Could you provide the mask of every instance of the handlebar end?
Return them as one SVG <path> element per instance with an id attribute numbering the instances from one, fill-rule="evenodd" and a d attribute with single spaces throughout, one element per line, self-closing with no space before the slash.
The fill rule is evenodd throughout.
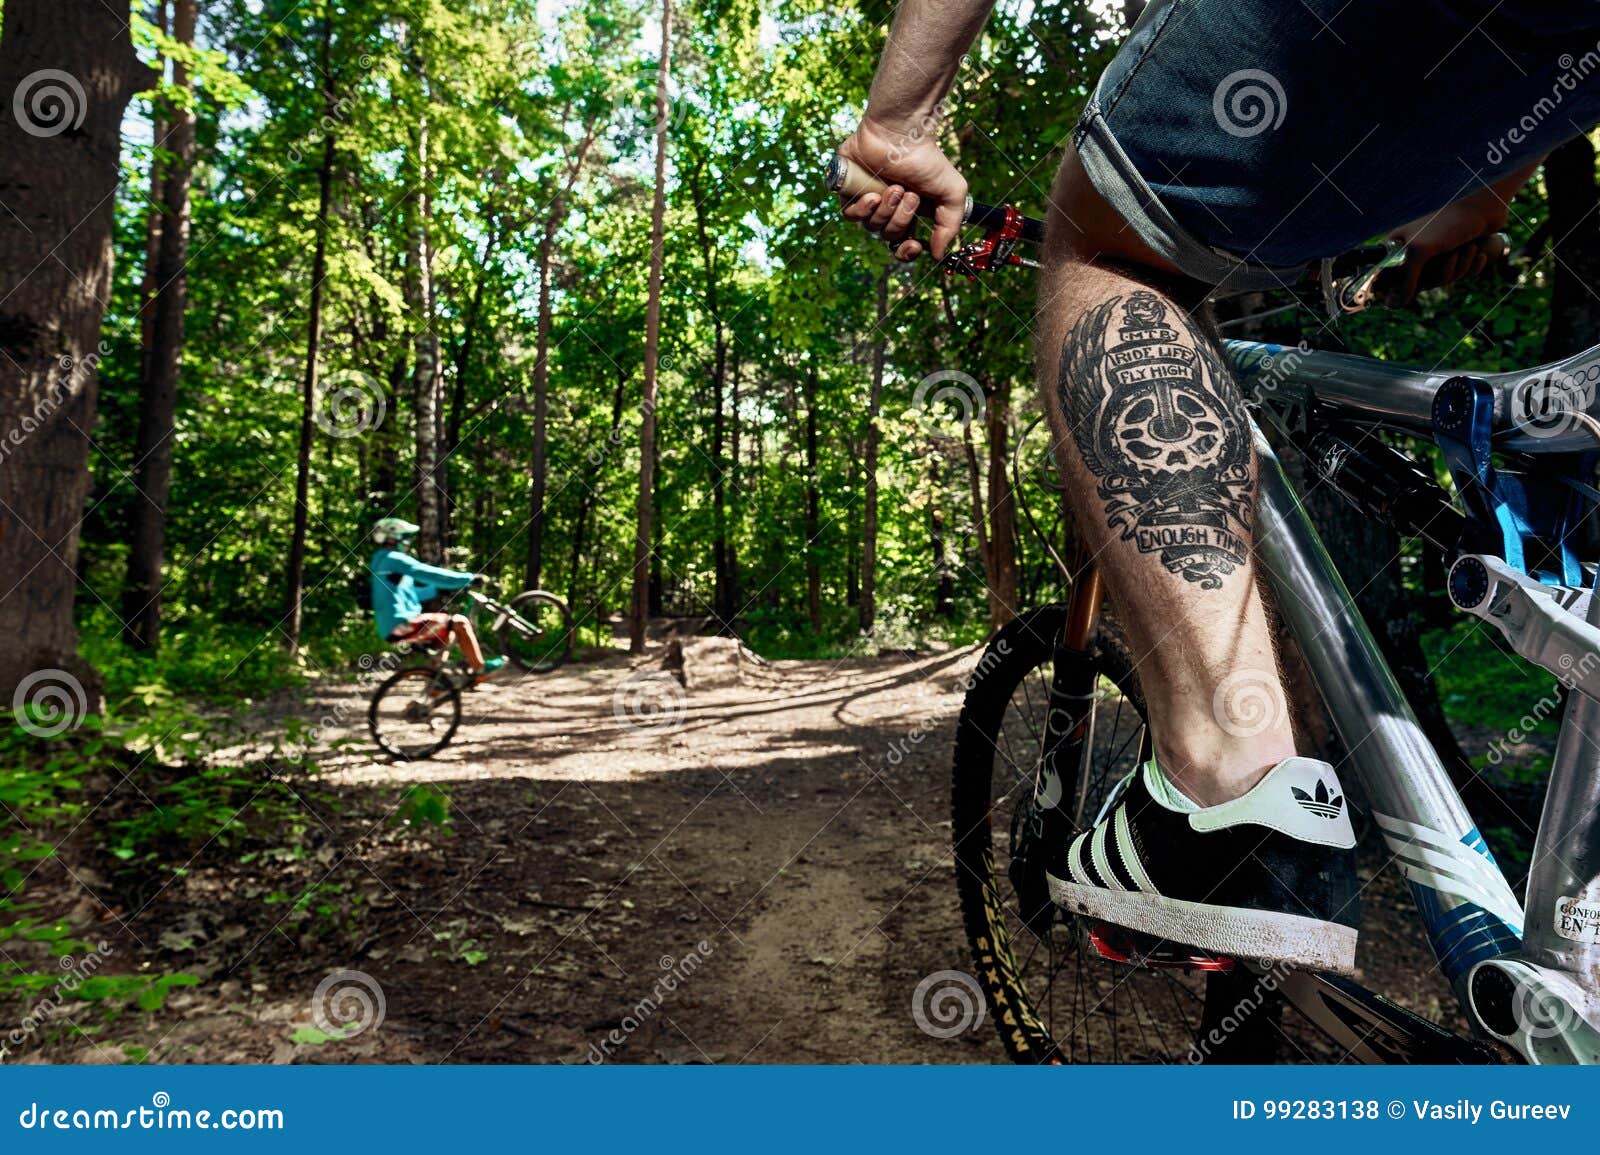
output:
<path id="1" fill-rule="evenodd" d="M 849 167 L 849 162 L 837 152 L 833 152 L 828 161 L 825 176 L 826 187 L 833 192 L 840 191 L 845 182 Z"/>

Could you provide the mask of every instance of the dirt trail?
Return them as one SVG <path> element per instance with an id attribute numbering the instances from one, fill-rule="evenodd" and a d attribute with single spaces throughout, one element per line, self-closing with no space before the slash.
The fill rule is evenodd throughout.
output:
<path id="1" fill-rule="evenodd" d="M 303 846 L 245 864 L 211 853 L 158 893 L 116 903 L 115 963 L 188 970 L 206 979 L 138 1030 L 126 1024 L 33 1054 L 86 1061 L 121 1059 L 108 1044 L 139 1043 L 159 1061 L 622 1062 L 999 1062 L 1005 1058 L 988 1024 L 948 1039 L 923 1032 L 910 1011 L 916 984 L 934 971 L 969 969 L 949 857 L 948 775 L 960 680 L 975 662 L 975 651 L 829 662 L 735 663 L 728 643 L 690 642 L 688 687 L 618 654 L 474 691 L 457 740 L 431 762 L 377 761 L 366 738 L 362 685 L 329 684 L 291 707 L 304 720 L 349 719 L 323 733 L 329 747 L 317 792 Z M 449 785 L 455 833 L 407 830 L 388 820 L 407 785 Z M 382 1023 L 330 1042 L 307 1031 L 382 1006 Z M 1393 938 L 1390 897 L 1377 890 L 1378 941 Z M 1421 982 L 1407 999 L 1425 1006 L 1435 995 Z"/>

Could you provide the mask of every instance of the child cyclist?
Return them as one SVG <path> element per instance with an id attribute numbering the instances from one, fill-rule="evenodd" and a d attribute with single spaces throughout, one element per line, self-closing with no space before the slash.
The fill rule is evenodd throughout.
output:
<path id="1" fill-rule="evenodd" d="M 466 616 L 423 612 L 422 605 L 441 591 L 465 588 L 480 579 L 482 575 L 431 566 L 411 556 L 407 549 L 420 527 L 401 518 L 383 518 L 373 528 L 373 539 L 378 547 L 369 561 L 373 609 L 378 633 L 389 644 L 458 644 L 476 681 L 488 679 L 506 664 L 503 655 L 485 659 L 472 625 Z"/>

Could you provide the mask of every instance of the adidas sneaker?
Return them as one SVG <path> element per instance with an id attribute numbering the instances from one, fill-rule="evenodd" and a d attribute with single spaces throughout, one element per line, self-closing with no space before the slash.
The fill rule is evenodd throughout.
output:
<path id="1" fill-rule="evenodd" d="M 1347 804 L 1330 764 L 1298 756 L 1281 762 L 1244 796 L 1216 806 L 1201 808 L 1166 781 L 1153 759 L 1128 778 L 1094 827 L 1073 840 L 1047 875 L 1051 896 L 1067 912 L 1232 957 L 1278 961 L 1313 969 L 1353 973 L 1359 914 L 1353 854 L 1355 839 Z"/>

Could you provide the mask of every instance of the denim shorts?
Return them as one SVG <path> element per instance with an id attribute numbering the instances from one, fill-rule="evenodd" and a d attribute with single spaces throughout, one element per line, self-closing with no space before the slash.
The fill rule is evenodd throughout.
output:
<path id="1" fill-rule="evenodd" d="M 1152 0 L 1104 73 L 1074 135 L 1088 177 L 1148 245 L 1195 279 L 1233 289 L 1264 288 L 1302 278 L 1308 263 L 1339 254 L 1478 190 L 1600 122 L 1600 4 L 1585 0 L 1171 0 Z"/>

